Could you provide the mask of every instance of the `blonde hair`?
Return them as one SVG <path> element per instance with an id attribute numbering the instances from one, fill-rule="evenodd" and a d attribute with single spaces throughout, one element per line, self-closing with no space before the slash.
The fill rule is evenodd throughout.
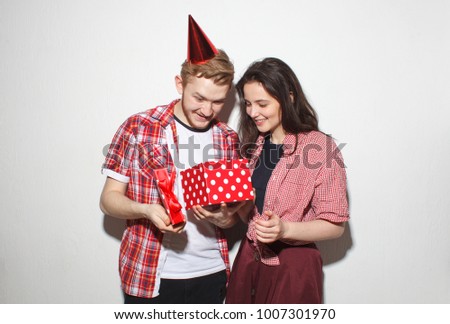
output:
<path id="1" fill-rule="evenodd" d="M 221 85 L 227 85 L 231 86 L 232 82 L 234 78 L 234 66 L 225 51 L 219 49 L 217 54 L 212 58 L 202 64 L 195 64 L 185 61 L 182 65 L 180 74 L 182 78 L 183 82 L 183 88 L 189 82 L 190 77 L 203 77 L 209 79 L 213 79 L 214 83 Z"/>

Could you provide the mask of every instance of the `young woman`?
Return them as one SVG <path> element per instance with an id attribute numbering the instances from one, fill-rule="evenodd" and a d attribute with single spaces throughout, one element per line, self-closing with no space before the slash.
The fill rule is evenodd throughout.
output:
<path id="1" fill-rule="evenodd" d="M 241 217 L 248 225 L 248 230 L 235 259 L 227 291 L 226 303 L 321 303 L 323 292 L 322 258 L 314 242 L 336 238 L 342 235 L 346 222 L 349 218 L 346 185 L 345 167 L 340 153 L 331 137 L 319 131 L 316 113 L 306 99 L 296 75 L 287 64 L 276 58 L 266 58 L 251 65 L 237 84 L 237 89 L 241 102 L 240 132 L 242 136 L 242 154 L 249 159 L 253 186 L 256 192 L 255 206 Z"/>

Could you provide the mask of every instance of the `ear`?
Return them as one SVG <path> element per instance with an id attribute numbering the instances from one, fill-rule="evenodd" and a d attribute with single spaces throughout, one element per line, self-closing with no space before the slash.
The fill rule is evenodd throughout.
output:
<path id="1" fill-rule="evenodd" d="M 175 83 L 177 91 L 181 96 L 183 93 L 183 78 L 182 80 L 181 76 L 177 75 L 176 77 L 175 75 Z"/>

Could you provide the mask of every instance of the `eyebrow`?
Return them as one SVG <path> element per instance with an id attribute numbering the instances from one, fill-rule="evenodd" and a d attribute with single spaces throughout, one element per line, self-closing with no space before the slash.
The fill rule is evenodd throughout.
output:
<path id="1" fill-rule="evenodd" d="M 197 96 L 204 100 L 215 102 L 222 102 L 226 101 L 226 97 L 214 100 L 211 100 L 205 97 L 199 93 L 198 92 L 194 92 L 193 95 L 196 96 Z"/>
<path id="2" fill-rule="evenodd" d="M 201 98 L 202 99 L 206 99 L 204 96 L 197 92 L 196 91 L 193 95 Z"/>
<path id="3" fill-rule="evenodd" d="M 268 103 L 271 101 L 267 99 L 259 99 L 254 101 L 256 103 Z M 245 101 L 250 102 L 248 99 L 245 99 Z"/>

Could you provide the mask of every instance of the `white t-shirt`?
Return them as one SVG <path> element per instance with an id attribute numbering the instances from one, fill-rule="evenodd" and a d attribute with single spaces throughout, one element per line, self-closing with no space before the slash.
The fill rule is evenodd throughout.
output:
<path id="1" fill-rule="evenodd" d="M 197 130 L 183 124 L 176 118 L 176 125 L 178 136 L 178 145 L 179 149 L 177 154 L 173 139 L 173 134 L 169 126 L 166 129 L 166 136 L 170 152 L 173 158 L 177 174 L 177 179 L 174 187 L 174 191 L 180 203 L 183 207 L 182 211 L 187 220 L 183 233 L 165 233 L 164 237 L 159 261 L 163 263 L 161 278 L 170 279 L 182 279 L 198 277 L 214 273 L 225 269 L 225 265 L 221 256 L 214 225 L 207 221 L 198 221 L 194 216 L 191 210 L 186 211 L 182 192 L 180 171 L 192 167 L 197 164 L 204 162 L 214 157 L 213 138 L 212 128 L 205 130 Z"/>

